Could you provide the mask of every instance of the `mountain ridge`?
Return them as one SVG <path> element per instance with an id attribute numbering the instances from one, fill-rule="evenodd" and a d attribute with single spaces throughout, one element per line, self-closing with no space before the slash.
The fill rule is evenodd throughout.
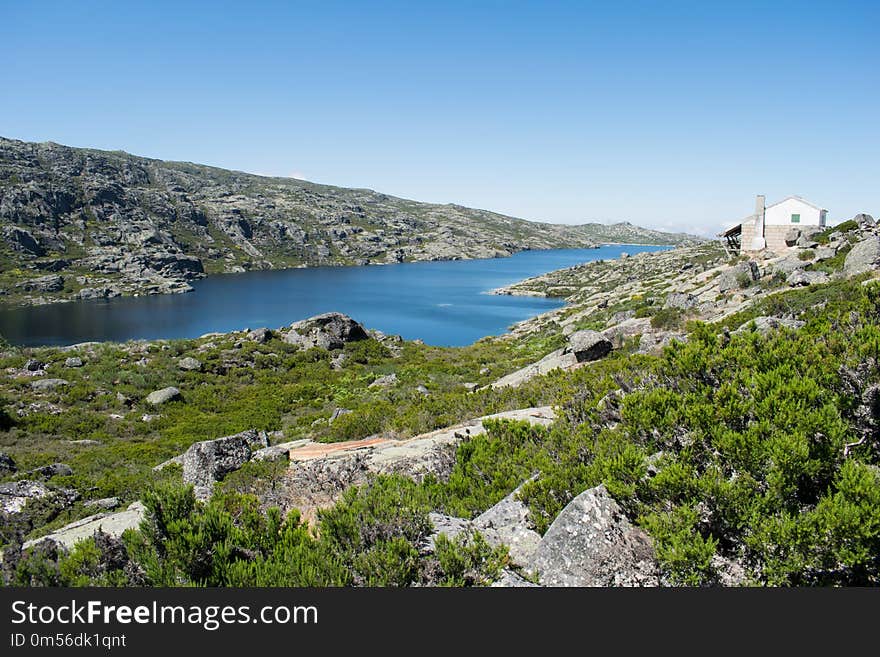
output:
<path id="1" fill-rule="evenodd" d="M 0 301 L 8 304 L 34 304 L 125 295 L 187 292 L 192 280 L 211 274 L 310 266 L 379 264 L 426 260 L 450 260 L 507 256 L 522 250 L 560 248 L 590 248 L 606 240 L 602 237 L 624 234 L 631 242 L 679 244 L 700 238 L 635 228 L 627 230 L 535 222 L 457 204 L 423 203 L 364 188 L 346 188 L 292 178 L 266 176 L 195 163 L 159 160 L 116 151 L 71 147 L 52 142 L 34 143 L 0 137 Z"/>

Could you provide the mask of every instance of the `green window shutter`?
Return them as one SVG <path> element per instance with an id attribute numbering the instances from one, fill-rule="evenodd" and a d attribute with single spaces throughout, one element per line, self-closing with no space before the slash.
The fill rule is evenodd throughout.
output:
<path id="1" fill-rule="evenodd" d="M 792 214 L 791 217 L 791 223 L 799 223 L 800 221 L 800 214 Z"/>

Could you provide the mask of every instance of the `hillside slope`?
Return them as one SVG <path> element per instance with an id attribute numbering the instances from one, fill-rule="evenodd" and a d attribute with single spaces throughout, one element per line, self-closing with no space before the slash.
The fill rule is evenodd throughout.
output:
<path id="1" fill-rule="evenodd" d="M 346 189 L 287 178 L 273 178 L 187 163 L 162 161 L 113 152 L 68 147 L 52 143 L 30 143 L 0 138 L 0 298 L 9 303 L 33 303 L 134 294 L 181 292 L 191 289 L 187 281 L 212 273 L 319 265 L 358 265 L 378 263 L 498 257 L 529 249 L 590 248 L 600 241 L 596 226 L 575 226 L 530 222 L 483 210 L 415 202 L 364 189 Z M 667 243 L 678 243 L 680 236 L 668 236 Z M 650 242 L 666 239 L 651 233 Z"/>
<path id="2" fill-rule="evenodd" d="M 612 224 L 588 223 L 579 225 L 591 238 L 601 243 L 642 244 L 660 244 L 664 245 L 671 244 L 675 245 L 708 241 L 703 238 L 685 233 L 672 233 L 640 227 L 628 222 L 620 222 Z"/>

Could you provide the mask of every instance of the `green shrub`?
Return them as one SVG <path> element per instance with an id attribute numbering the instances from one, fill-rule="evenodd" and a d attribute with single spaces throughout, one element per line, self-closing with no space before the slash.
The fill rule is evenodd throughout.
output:
<path id="1" fill-rule="evenodd" d="M 850 219 L 843 222 L 837 225 L 833 228 L 832 232 L 837 232 L 846 233 L 858 229 L 859 225 L 855 220 Z"/>
<path id="2" fill-rule="evenodd" d="M 804 249 L 799 251 L 798 258 L 802 261 L 812 261 L 815 257 L 815 251 L 811 249 Z"/>
<path id="3" fill-rule="evenodd" d="M 737 284 L 740 289 L 745 289 L 751 286 L 754 281 L 749 273 L 745 272 L 741 272 L 735 275 L 735 279 Z"/>
<path id="4" fill-rule="evenodd" d="M 684 314 L 682 310 L 677 308 L 661 308 L 654 312 L 651 318 L 651 326 L 656 329 L 674 330 L 681 327 L 683 322 Z"/>

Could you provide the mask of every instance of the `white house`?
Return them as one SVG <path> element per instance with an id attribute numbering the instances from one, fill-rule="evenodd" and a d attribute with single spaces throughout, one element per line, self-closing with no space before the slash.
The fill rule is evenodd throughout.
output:
<path id="1" fill-rule="evenodd" d="M 798 196 L 790 196 L 770 206 L 765 206 L 765 196 L 757 195 L 755 213 L 745 218 L 740 224 L 721 234 L 727 239 L 728 245 L 742 252 L 759 251 L 766 249 L 779 253 L 791 248 L 785 244 L 785 236 L 793 228 L 811 227 L 816 228 L 825 228 L 828 211 Z"/>

